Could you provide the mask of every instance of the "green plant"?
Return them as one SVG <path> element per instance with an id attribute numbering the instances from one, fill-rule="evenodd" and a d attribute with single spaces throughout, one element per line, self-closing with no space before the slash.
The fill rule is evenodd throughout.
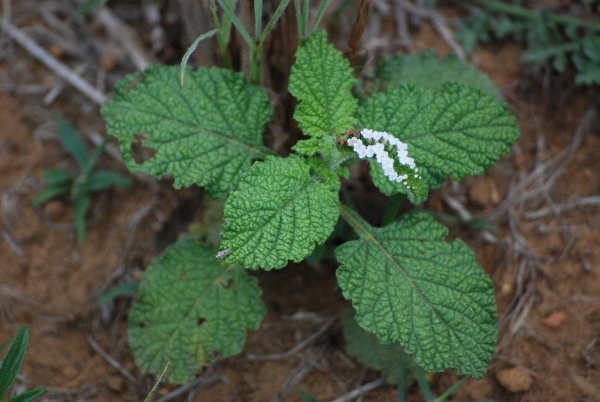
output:
<path id="1" fill-rule="evenodd" d="M 26 327 L 22 327 L 18 332 L 0 366 L 0 401 L 3 401 L 8 394 L 24 361 L 27 352 L 29 340 L 29 332 Z M 41 388 L 36 388 L 22 393 L 9 399 L 9 402 L 28 402 L 33 401 L 40 397 L 46 391 Z"/>
<path id="2" fill-rule="evenodd" d="M 62 117 L 58 116 L 57 120 L 60 140 L 63 147 L 76 161 L 78 168 L 78 173 L 63 169 L 51 169 L 43 172 L 47 185 L 34 199 L 34 206 L 39 206 L 53 199 L 68 195 L 74 203 L 75 209 L 75 225 L 78 243 L 84 242 L 86 228 L 85 219 L 90 203 L 90 193 L 107 189 L 113 186 L 125 187 L 130 184 L 130 180 L 115 172 L 104 170 L 94 170 L 97 163 L 104 150 L 105 143 L 97 147 L 90 156 L 81 135 Z"/>
<path id="3" fill-rule="evenodd" d="M 437 397 L 433 393 L 428 383 L 426 374 L 420 367 L 416 366 L 414 362 L 405 352 L 401 345 L 397 343 L 382 345 L 375 336 L 359 326 L 351 313 L 343 315 L 342 324 L 346 342 L 346 352 L 366 366 L 370 368 L 381 372 L 386 382 L 397 386 L 398 402 L 406 402 L 406 390 L 417 379 L 426 402 L 444 402 L 465 383 L 469 377 L 465 377 Z M 471 401 L 475 402 L 494 402 L 492 401 Z"/>
<path id="4" fill-rule="evenodd" d="M 379 92 L 365 94 L 361 104 L 351 93 L 357 81 L 348 62 L 328 40 L 325 32 L 313 32 L 298 48 L 288 88 L 298 101 L 294 116 L 306 138 L 298 141 L 289 157 L 281 157 L 263 145 L 262 135 L 273 113 L 266 90 L 250 82 L 241 74 L 221 68 L 186 69 L 184 85 L 180 82 L 180 69 L 174 66 L 156 66 L 128 76 L 118 84 L 113 98 L 101 108 L 110 134 L 118 139 L 125 162 L 132 172 L 145 172 L 156 176 L 173 175 L 175 187 L 201 185 L 212 197 L 225 198 L 220 242 L 211 245 L 193 234 L 179 240 L 151 263 L 139 286 L 138 299 L 133 303 L 129 324 L 129 340 L 137 363 L 144 371 L 159 373 L 168 362 L 167 380 L 180 383 L 190 380 L 199 368 L 217 357 L 238 354 L 243 348 L 246 329 L 257 329 L 265 312 L 257 282 L 245 269 L 282 269 L 290 261 L 299 262 L 309 257 L 317 245 L 327 242 L 340 216 L 359 237 L 336 248 L 335 256 L 341 264 L 336 273 L 343 296 L 352 301 L 358 325 L 376 336 L 381 344 L 399 344 L 418 365 L 431 373 L 453 367 L 458 373 L 482 377 L 494 352 L 497 330 L 493 283 L 478 265 L 474 254 L 462 240 L 446 241 L 448 231 L 426 211 L 410 212 L 396 219 L 403 195 L 417 206 L 450 176 L 455 179 L 482 173 L 510 150 L 519 133 L 515 119 L 498 99 L 472 87 L 442 79 L 434 88 L 399 81 Z M 340 203 L 341 180 L 350 177 L 350 166 L 368 159 L 374 184 L 395 201 L 382 228 L 365 221 L 351 206 L 351 198 Z M 139 163 L 134 157 L 133 145 L 151 148 L 155 153 L 151 158 Z"/>
<path id="5" fill-rule="evenodd" d="M 583 85 L 600 84 L 600 22 L 598 18 L 587 20 L 568 15 L 530 9 L 518 4 L 509 4 L 494 0 L 477 0 L 473 2 L 480 6 L 471 16 L 461 21 L 457 33 L 458 38 L 469 52 L 474 51 L 478 43 L 498 39 L 511 38 L 525 45 L 525 50 L 520 57 L 522 61 L 531 65 L 538 70 L 549 67 L 559 73 L 565 72 L 568 66 L 572 65 L 576 71 L 575 82 Z M 581 7 L 587 7 L 590 14 L 598 13 L 598 1 L 582 1 Z"/>

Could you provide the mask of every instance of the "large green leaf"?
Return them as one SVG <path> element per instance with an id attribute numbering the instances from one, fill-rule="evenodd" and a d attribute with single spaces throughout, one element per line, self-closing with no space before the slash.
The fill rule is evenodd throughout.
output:
<path id="1" fill-rule="evenodd" d="M 246 329 L 257 329 L 266 310 L 260 299 L 260 291 L 256 279 L 250 276 L 239 266 L 222 266 L 214 257 L 217 250 L 185 237 L 173 245 L 159 258 L 153 260 L 145 274 L 139 288 L 139 298 L 134 302 L 129 319 L 129 340 L 137 364 L 143 371 L 159 374 L 168 362 L 169 367 L 166 377 L 171 383 L 183 383 L 191 380 L 198 369 L 218 356 L 230 356 L 243 351 Z"/>
<path id="2" fill-rule="evenodd" d="M 408 144 L 408 151 L 415 161 L 420 173 L 430 188 L 439 187 L 448 176 L 458 180 L 470 175 L 481 174 L 496 163 L 499 158 L 508 153 L 519 134 L 517 122 L 506 106 L 494 98 L 475 89 L 455 84 L 445 84 L 437 91 L 410 86 L 397 87 L 371 97 L 359 111 L 360 126 L 388 132 Z M 405 191 L 399 184 L 389 182 L 377 164 L 372 164 L 372 174 L 375 184 L 387 195 Z"/>
<path id="3" fill-rule="evenodd" d="M 436 90 L 441 88 L 444 84 L 452 82 L 475 88 L 491 96 L 499 98 L 497 88 L 490 78 L 471 64 L 463 61 L 453 54 L 440 59 L 433 50 L 430 49 L 419 53 L 394 55 L 382 61 L 379 65 L 377 71 L 377 82 L 379 87 L 388 88 L 409 84 L 413 84 L 420 87 Z"/>
<path id="4" fill-rule="evenodd" d="M 401 346 L 397 343 L 389 344 L 385 345 L 380 343 L 374 335 L 360 327 L 354 318 L 354 314 L 344 314 L 342 321 L 343 329 L 346 342 L 346 351 L 350 356 L 354 357 L 367 367 L 376 370 L 381 371 L 386 381 L 390 384 L 400 385 L 404 388 L 408 387 L 415 378 L 415 364 L 411 357 L 406 354 Z"/>
<path id="5" fill-rule="evenodd" d="M 316 245 L 325 241 L 331 233 L 339 216 L 339 203 L 338 199 L 339 179 L 333 181 L 331 177 L 322 177 L 317 169 L 312 167 L 304 158 L 293 155 L 287 158 L 269 157 L 263 162 L 257 162 L 243 175 L 237 189 L 231 193 L 225 204 L 221 251 L 229 254 L 228 260 L 241 263 L 244 267 L 269 269 L 285 267 L 289 260 L 298 262 L 310 255 Z"/>
<path id="6" fill-rule="evenodd" d="M 218 197 L 224 196 L 237 182 L 240 172 L 246 169 L 254 159 L 261 158 L 270 152 L 262 145 L 262 137 L 265 125 L 271 119 L 271 109 L 267 95 L 263 89 L 248 83 L 242 75 L 228 70 L 212 68 L 203 68 L 187 72 L 185 86 L 179 84 L 179 68 L 175 66 L 154 66 L 141 73 L 130 74 L 117 85 L 114 99 L 103 106 L 102 112 L 107 122 L 109 134 L 118 138 L 125 161 L 132 172 L 143 171 L 157 176 L 173 174 L 176 188 L 195 184 L 206 186 L 211 194 Z M 132 145 L 138 141 L 155 151 L 155 155 L 140 164 L 134 160 Z"/>
<path id="7" fill-rule="evenodd" d="M 426 213 L 409 214 L 399 221 L 383 228 L 374 228 L 370 226 L 348 208 L 343 207 L 343 216 L 361 236 L 359 240 L 347 242 L 336 249 L 336 256 L 341 265 L 337 272 L 338 281 L 345 298 L 350 299 L 357 312 L 356 319 L 360 326 L 374 333 L 382 343 L 399 342 L 421 367 L 429 371 L 440 371 L 453 367 L 459 373 L 482 377 L 494 353 L 497 334 L 496 311 L 493 284 L 477 263 L 474 253 L 461 241 L 445 242 L 448 230 Z"/>
<path id="8" fill-rule="evenodd" d="M 349 63 L 335 47 L 328 42 L 326 33 L 320 32 L 314 34 L 297 50 L 295 63 L 292 67 L 289 85 L 290 92 L 300 101 L 296 108 L 294 116 L 304 133 L 311 136 L 321 136 L 332 133 L 341 132 L 356 127 L 356 118 L 357 100 L 351 95 L 351 90 L 356 81 Z"/>

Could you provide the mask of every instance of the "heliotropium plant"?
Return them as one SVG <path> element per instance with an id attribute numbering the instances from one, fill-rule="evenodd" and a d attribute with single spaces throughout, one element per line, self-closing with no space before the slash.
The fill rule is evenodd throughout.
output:
<path id="1" fill-rule="evenodd" d="M 179 240 L 151 264 L 142 281 L 130 315 L 129 338 L 137 363 L 144 371 L 159 373 L 169 363 L 168 381 L 179 383 L 192 379 L 198 369 L 217 356 L 229 356 L 242 351 L 246 330 L 258 328 L 265 312 L 257 282 L 247 271 L 282 269 L 291 261 L 299 262 L 311 255 L 317 245 L 327 242 L 340 216 L 356 233 L 357 239 L 338 246 L 335 255 L 340 264 L 336 274 L 343 296 L 352 301 L 357 324 L 385 344 L 398 344 L 424 369 L 433 373 L 453 367 L 457 373 L 482 377 L 494 353 L 497 334 L 496 309 L 493 284 L 477 263 L 474 252 L 461 240 L 446 241 L 448 230 L 426 211 L 410 212 L 382 228 L 373 226 L 339 200 L 341 181 L 349 177 L 349 166 L 367 160 L 374 184 L 386 195 L 404 194 L 415 206 L 425 201 L 430 191 L 441 186 L 448 177 L 458 179 L 484 172 L 510 150 L 519 133 L 515 119 L 498 97 L 470 86 L 444 82 L 432 87 L 401 83 L 397 78 L 381 92 L 362 96 L 360 104 L 352 92 L 356 82 L 351 65 L 321 32 L 314 33 L 299 46 L 288 89 L 299 100 L 294 116 L 306 138 L 298 142 L 289 156 L 283 158 L 263 145 L 263 134 L 273 112 L 265 88 L 249 83 L 242 74 L 219 68 L 187 69 L 183 87 L 179 78 L 179 66 L 159 66 L 125 77 L 102 110 L 110 134 L 118 139 L 125 162 L 132 171 L 173 176 L 175 186 L 203 185 L 211 196 L 225 199 L 220 245 L 206 245 L 193 236 Z M 140 142 L 155 153 L 143 162 L 135 161 L 131 145 Z"/>

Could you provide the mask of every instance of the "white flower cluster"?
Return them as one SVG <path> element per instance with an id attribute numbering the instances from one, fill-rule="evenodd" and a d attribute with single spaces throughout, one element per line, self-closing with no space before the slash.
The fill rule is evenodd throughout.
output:
<path id="1" fill-rule="evenodd" d="M 408 155 L 408 149 L 407 145 L 392 135 L 386 132 L 377 131 L 365 128 L 358 135 L 363 138 L 353 137 L 347 140 L 347 144 L 352 147 L 360 159 L 375 157 L 376 161 L 380 164 L 386 177 L 392 181 L 407 185 L 408 176 L 405 174 L 398 174 L 394 167 L 395 161 L 402 165 L 407 166 L 416 173 L 418 169 L 413 158 Z M 395 160 L 391 156 L 385 148 L 387 146 L 395 149 Z"/>

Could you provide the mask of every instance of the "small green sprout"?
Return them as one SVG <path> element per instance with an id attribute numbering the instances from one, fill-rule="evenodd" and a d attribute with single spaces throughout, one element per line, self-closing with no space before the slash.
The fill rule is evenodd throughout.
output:
<path id="1" fill-rule="evenodd" d="M 12 386 L 23 363 L 28 348 L 29 338 L 29 332 L 26 327 L 22 327 L 18 332 L 7 354 L 0 365 L 0 402 L 7 396 Z M 10 399 L 9 402 L 27 402 L 34 401 L 46 391 L 42 388 L 36 388 L 20 394 Z"/>
<path id="2" fill-rule="evenodd" d="M 47 183 L 46 187 L 35 197 L 33 204 L 37 207 L 53 199 L 68 195 L 75 205 L 75 224 L 77 239 L 80 244 L 84 241 L 86 228 L 85 217 L 90 205 L 90 193 L 107 189 L 113 186 L 124 187 L 130 185 L 130 180 L 113 171 L 103 170 L 94 170 L 97 163 L 105 148 L 106 141 L 97 147 L 90 155 L 80 134 L 62 116 L 58 116 L 57 120 L 60 140 L 63 147 L 75 160 L 79 170 L 75 173 L 69 170 L 61 169 L 50 169 L 44 172 L 44 177 Z"/>

